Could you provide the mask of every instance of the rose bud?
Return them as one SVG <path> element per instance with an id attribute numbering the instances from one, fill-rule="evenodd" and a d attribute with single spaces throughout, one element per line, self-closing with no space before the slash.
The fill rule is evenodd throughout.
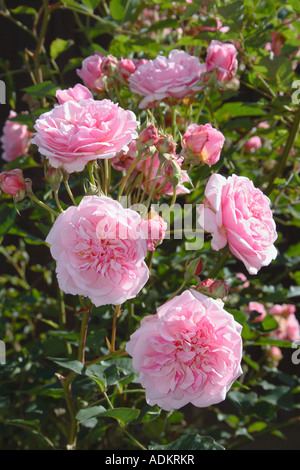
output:
<path id="1" fill-rule="evenodd" d="M 0 174 L 0 189 L 4 194 L 9 195 L 14 197 L 16 201 L 20 201 L 25 198 L 26 192 L 26 186 L 22 170 L 20 169 L 13 169 L 15 170 L 5 171 Z"/>
<path id="2" fill-rule="evenodd" d="M 172 135 L 167 135 L 163 136 L 160 136 L 157 141 L 156 143 L 156 147 L 159 152 L 162 153 L 167 153 L 172 154 L 175 152 L 176 148 L 176 144 L 174 140 Z"/>
<path id="3" fill-rule="evenodd" d="M 223 134 L 209 124 L 200 125 L 190 124 L 182 138 L 182 142 L 183 154 L 186 161 L 194 165 L 198 164 L 200 161 L 210 166 L 214 164 L 219 160 L 225 139 Z"/>

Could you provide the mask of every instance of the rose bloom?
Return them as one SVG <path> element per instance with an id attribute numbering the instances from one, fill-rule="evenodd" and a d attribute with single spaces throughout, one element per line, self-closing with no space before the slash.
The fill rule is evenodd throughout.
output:
<path id="1" fill-rule="evenodd" d="M 41 115 L 34 125 L 36 132 L 32 142 L 38 146 L 40 153 L 48 159 L 52 167 L 63 168 L 69 173 L 82 171 L 88 162 L 97 159 L 112 158 L 122 150 L 128 150 L 128 144 L 137 137 L 136 128 L 138 124 L 134 113 L 123 109 L 108 99 L 101 100 L 85 99 L 78 102 L 70 100 L 55 106 L 52 110 Z"/>
<path id="2" fill-rule="evenodd" d="M 269 265 L 272 260 L 276 258 L 277 252 L 274 243 L 277 238 L 276 226 L 270 208 L 270 201 L 248 178 L 234 175 L 226 178 L 218 174 L 213 174 L 206 185 L 204 204 L 199 207 L 198 211 L 200 215 L 199 224 L 208 232 L 212 234 L 211 248 L 217 251 L 225 247 L 227 243 L 231 252 L 243 263 L 251 276 L 257 273 L 261 267 Z"/>
<path id="3" fill-rule="evenodd" d="M 206 63 L 207 71 L 211 72 L 217 68 L 217 79 L 221 82 L 227 82 L 233 78 L 237 70 L 238 65 L 237 58 L 237 51 L 234 45 L 229 43 L 222 43 L 216 40 L 212 40 L 207 50 Z"/>
<path id="4" fill-rule="evenodd" d="M 196 93 L 202 88 L 197 84 L 201 75 L 206 69 L 205 64 L 201 64 L 199 58 L 190 55 L 183 51 L 177 50 L 172 50 L 167 57 L 159 55 L 153 60 L 149 60 L 145 65 L 140 65 L 134 73 L 128 79 L 131 91 L 145 97 L 139 104 L 139 108 L 145 108 L 163 100 L 168 98 L 180 100 Z"/>
<path id="5" fill-rule="evenodd" d="M 225 140 L 224 135 L 209 124 L 199 125 L 192 123 L 188 127 L 182 138 L 182 146 L 185 159 L 194 163 L 202 162 L 207 164 L 210 166 L 216 163 L 219 159 Z"/>
<path id="6" fill-rule="evenodd" d="M 64 102 L 72 100 L 77 102 L 84 99 L 89 99 L 89 98 L 93 99 L 93 96 L 91 92 L 84 86 L 80 84 L 75 84 L 74 88 L 70 88 L 66 90 L 57 90 L 56 95 L 57 101 L 58 99 L 59 104 L 63 104 Z"/>
<path id="7" fill-rule="evenodd" d="M 296 306 L 292 304 L 281 304 L 283 305 L 278 304 L 274 304 L 269 311 L 270 314 L 273 315 L 281 315 L 285 317 L 287 317 L 291 314 L 295 314 L 296 310 Z"/>
<path id="8" fill-rule="evenodd" d="M 14 197 L 18 200 L 22 199 L 25 195 L 26 185 L 24 180 L 23 173 L 21 169 L 12 169 L 14 170 L 6 171 L 0 173 L 0 189 L 4 194 L 9 195 Z"/>
<path id="9" fill-rule="evenodd" d="M 81 69 L 76 69 L 77 74 L 83 81 L 86 86 L 91 90 L 97 92 L 101 92 L 105 90 L 105 87 L 103 79 L 104 74 L 101 67 L 102 61 L 104 56 L 100 53 L 96 53 L 90 56 L 89 56 L 83 60 Z"/>
<path id="10" fill-rule="evenodd" d="M 247 152 L 253 152 L 257 150 L 262 146 L 262 142 L 259 136 L 254 136 L 245 142 L 244 147 Z"/>
<path id="11" fill-rule="evenodd" d="M 296 341 L 300 340 L 300 325 L 294 313 L 292 313 L 287 317 L 280 315 L 273 315 L 278 324 L 278 328 L 272 332 L 271 336 L 275 337 L 281 340 L 292 341 Z"/>
<path id="12" fill-rule="evenodd" d="M 266 317 L 267 313 L 265 309 L 264 305 L 258 302 L 253 301 L 251 302 L 250 302 L 247 308 L 247 311 L 250 316 L 252 312 L 255 311 L 260 314 L 253 319 L 254 322 L 260 322 Z"/>
<path id="13" fill-rule="evenodd" d="M 80 295 L 88 297 L 96 307 L 109 304 L 116 305 L 121 304 L 127 300 L 135 297 L 148 280 L 149 272 L 144 260 L 147 254 L 147 244 L 141 226 L 141 218 L 138 213 L 130 209 L 125 209 L 116 201 L 104 196 L 85 196 L 77 207 L 71 206 L 58 216 L 45 241 L 50 245 L 51 254 L 56 261 L 56 270 L 59 286 L 67 294 Z"/>
<path id="14" fill-rule="evenodd" d="M 3 134 L 1 140 L 3 151 L 2 156 L 3 160 L 10 162 L 20 156 L 27 154 L 30 143 L 31 134 L 29 130 L 27 125 L 19 123 L 15 121 L 11 121 L 10 119 L 18 115 L 12 110 L 11 110 L 7 119 L 4 124 L 3 130 Z"/>
<path id="15" fill-rule="evenodd" d="M 147 403 L 152 406 L 157 405 L 165 410 L 178 409 L 190 403 L 198 407 L 206 407 L 223 401 L 232 384 L 242 373 L 241 365 L 242 353 L 241 325 L 234 320 L 233 316 L 224 310 L 222 300 L 217 301 L 194 290 L 189 290 L 175 297 L 157 309 L 157 313 L 143 318 L 139 327 L 131 336 L 125 350 L 133 357 L 132 364 L 134 369 L 139 372 L 139 378 L 141 385 L 145 388 Z"/>

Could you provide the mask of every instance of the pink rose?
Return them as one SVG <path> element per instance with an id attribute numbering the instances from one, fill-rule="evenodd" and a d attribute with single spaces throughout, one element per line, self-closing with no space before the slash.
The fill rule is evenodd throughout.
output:
<path id="1" fill-rule="evenodd" d="M 261 322 L 266 317 L 267 313 L 264 306 L 261 303 L 253 301 L 251 302 L 250 302 L 247 308 L 247 311 L 250 316 L 251 314 L 251 313 L 255 311 L 261 315 L 256 316 L 253 321 L 256 322 Z"/>
<path id="2" fill-rule="evenodd" d="M 144 231 L 147 242 L 147 249 L 150 251 L 154 251 L 157 245 L 158 245 L 163 241 L 167 227 L 167 223 L 163 219 L 161 216 L 151 209 L 148 215 L 148 220 L 143 220 L 142 225 L 142 230 Z"/>
<path id="3" fill-rule="evenodd" d="M 222 43 L 216 40 L 212 40 L 207 50 L 206 63 L 207 71 L 210 72 L 214 71 L 217 67 L 217 79 L 221 82 L 226 82 L 232 79 L 236 72 L 238 64 L 237 59 L 237 51 L 234 45 L 229 43 Z"/>
<path id="4" fill-rule="evenodd" d="M 139 372 L 139 378 L 141 385 L 145 388 L 147 403 L 152 406 L 157 405 L 165 410 L 178 409 L 190 403 L 198 407 L 206 407 L 223 401 L 232 384 L 242 373 L 241 365 L 242 353 L 241 325 L 234 320 L 233 316 L 224 310 L 222 301 L 217 301 L 193 290 L 182 293 L 159 307 L 156 314 L 144 317 L 141 322 L 139 329 L 132 334 L 125 350 L 133 357 L 132 363 L 135 370 Z"/>
<path id="5" fill-rule="evenodd" d="M 172 50 L 167 57 L 159 55 L 156 59 L 147 61 L 149 62 L 139 66 L 135 72 L 129 78 L 129 84 L 132 92 L 144 96 L 143 100 L 139 103 L 139 108 L 145 108 L 150 106 L 167 98 L 181 100 L 186 97 L 197 93 L 201 88 L 198 83 L 201 75 L 206 69 L 205 64 L 201 64 L 199 59 L 179 50 Z"/>
<path id="6" fill-rule="evenodd" d="M 294 313 L 292 313 L 287 317 L 280 315 L 274 317 L 278 324 L 278 328 L 274 331 L 273 331 L 271 336 L 273 336 L 281 340 L 292 341 L 300 341 L 300 325 Z"/>
<path id="7" fill-rule="evenodd" d="M 253 152 L 259 149 L 262 145 L 262 144 L 261 140 L 259 136 L 254 136 L 250 138 L 249 138 L 244 145 L 245 150 L 248 152 Z"/>
<path id="8" fill-rule="evenodd" d="M 102 61 L 104 56 L 100 53 L 96 53 L 90 56 L 89 56 L 83 60 L 81 69 L 76 69 L 77 74 L 83 81 L 86 86 L 91 90 L 97 92 L 105 91 L 105 87 L 103 79 L 104 74 L 101 68 Z"/>
<path id="9" fill-rule="evenodd" d="M 143 144 L 147 144 L 148 146 L 155 145 L 157 145 L 156 144 L 158 140 L 158 133 L 156 127 L 152 124 L 150 124 L 139 133 L 139 135 L 138 140 Z"/>
<path id="10" fill-rule="evenodd" d="M 135 297 L 148 280 L 149 274 L 147 266 L 144 261 L 147 254 L 146 241 L 141 226 L 141 218 L 138 213 L 130 209 L 125 209 L 116 201 L 104 196 L 85 196 L 77 207 L 72 206 L 58 216 L 45 241 L 50 245 L 51 254 L 56 261 L 56 270 L 59 286 L 65 293 L 89 297 L 95 306 L 99 306 L 108 304 L 117 305 L 121 304 L 127 300 Z"/>
<path id="11" fill-rule="evenodd" d="M 257 274 L 260 268 L 269 264 L 277 255 L 277 251 L 274 245 L 277 236 L 275 223 L 270 208 L 270 201 L 248 178 L 234 175 L 226 178 L 218 174 L 213 174 L 208 181 L 205 191 L 204 207 L 200 206 L 198 210 L 200 215 L 199 224 L 208 232 L 212 234 L 211 248 L 217 251 L 225 247 L 227 243 L 231 252 L 244 263 L 250 275 Z"/>
<path id="12" fill-rule="evenodd" d="M 14 170 L 6 171 L 0 173 L 0 189 L 4 194 L 12 196 L 16 198 L 16 200 L 22 200 L 25 196 L 26 185 L 24 180 L 23 173 L 21 169 L 12 169 Z"/>
<path id="13" fill-rule="evenodd" d="M 130 167 L 135 159 L 137 158 L 136 147 L 136 141 L 132 141 L 129 145 L 127 151 L 121 151 L 116 154 L 116 156 L 111 159 L 111 164 L 114 169 L 120 171 L 127 171 Z"/>
<path id="14" fill-rule="evenodd" d="M 291 314 L 295 314 L 296 310 L 296 306 L 292 304 L 284 304 L 280 305 L 278 304 L 274 304 L 269 311 L 270 314 L 273 315 L 281 315 L 285 317 L 287 317 Z"/>
<path id="15" fill-rule="evenodd" d="M 8 118 L 5 122 L 3 129 L 3 134 L 1 138 L 1 141 L 3 149 L 2 158 L 6 161 L 11 161 L 22 155 L 26 155 L 30 144 L 30 140 L 31 134 L 29 130 L 27 125 L 19 123 L 15 121 L 11 121 L 10 119 L 18 115 L 12 110 L 11 110 Z"/>
<path id="16" fill-rule="evenodd" d="M 120 60 L 119 61 L 119 69 L 122 76 L 125 81 L 128 81 L 128 79 L 135 71 L 137 67 L 134 61 L 130 59 L 122 59 Z"/>
<path id="17" fill-rule="evenodd" d="M 66 90 L 57 90 L 56 95 L 57 101 L 58 99 L 59 104 L 63 104 L 64 102 L 72 100 L 77 102 L 84 99 L 89 99 L 89 98 L 93 99 L 93 96 L 91 92 L 84 86 L 80 84 L 75 84 L 74 88 L 70 88 Z"/>
<path id="18" fill-rule="evenodd" d="M 55 107 L 50 111 L 41 115 L 34 125 L 36 132 L 32 142 L 37 145 L 41 154 L 45 156 L 54 168 L 63 168 L 69 173 L 82 171 L 88 162 L 97 159 L 112 158 L 122 150 L 128 150 L 128 144 L 137 137 L 136 128 L 138 124 L 134 113 L 123 109 L 109 100 L 100 100 L 86 99 L 78 102 L 68 101 Z"/>
<path id="19" fill-rule="evenodd" d="M 192 123 L 188 127 L 182 138 L 182 145 L 184 158 L 194 163 L 202 162 L 207 164 L 210 166 L 216 163 L 219 159 L 225 140 L 224 135 L 209 124 L 199 125 Z"/>

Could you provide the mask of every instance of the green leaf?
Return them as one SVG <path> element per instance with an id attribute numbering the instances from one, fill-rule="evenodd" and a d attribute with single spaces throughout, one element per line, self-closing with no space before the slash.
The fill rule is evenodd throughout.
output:
<path id="1" fill-rule="evenodd" d="M 68 40 L 58 38 L 54 40 L 53 40 L 50 46 L 50 55 L 52 59 L 56 59 L 58 56 L 69 48 L 74 44 L 74 41 L 70 39 Z"/>
<path id="2" fill-rule="evenodd" d="M 8 232 L 11 228 L 14 225 L 17 214 L 16 210 L 11 208 L 7 205 L 3 204 L 0 208 L 0 238 L 4 237 Z"/>
<path id="3" fill-rule="evenodd" d="M 212 437 L 208 436 L 200 436 L 199 434 L 191 433 L 189 434 L 185 434 L 171 443 L 164 445 L 157 445 L 149 446 L 149 450 L 191 450 L 189 451 L 196 450 L 225 450 L 224 447 L 217 443 Z"/>
<path id="4" fill-rule="evenodd" d="M 26 6 L 27 5 L 19 5 L 19 6 L 15 8 L 10 10 L 11 13 L 16 14 L 23 14 L 32 15 L 36 15 L 37 12 L 34 8 Z"/>
<path id="5" fill-rule="evenodd" d="M 100 0 L 82 0 L 82 3 L 87 7 L 93 10 L 98 6 Z"/>
<path id="6" fill-rule="evenodd" d="M 106 411 L 106 409 L 102 406 L 94 406 L 89 408 L 81 409 L 76 415 L 76 419 L 81 422 L 93 418 L 91 417 L 95 417 L 102 413 Z"/>
<path id="7" fill-rule="evenodd" d="M 101 413 L 100 414 L 99 416 L 104 417 L 108 417 L 116 419 L 126 425 L 130 422 L 134 420 L 138 417 L 140 411 L 138 409 L 126 408 L 115 408 Z"/>
<path id="8" fill-rule="evenodd" d="M 125 14 L 125 6 L 124 6 L 122 1 L 120 0 L 111 0 L 110 3 L 110 9 L 111 15 L 114 20 L 118 21 L 122 20 Z"/>
<path id="9" fill-rule="evenodd" d="M 44 81 L 44 82 L 24 88 L 23 91 L 27 92 L 28 94 L 34 98 L 36 98 L 55 97 L 56 92 L 58 88 L 55 84 L 50 81 Z"/>
<path id="10" fill-rule="evenodd" d="M 268 314 L 266 316 L 261 323 L 261 326 L 264 331 L 268 331 L 275 330 L 277 327 L 278 329 L 278 324 L 276 320 L 272 315 Z"/>
<path id="11" fill-rule="evenodd" d="M 261 106 L 257 103 L 232 102 L 229 103 L 226 103 L 214 113 L 215 119 L 218 121 L 227 121 L 231 118 L 239 117 L 244 116 L 248 117 L 251 116 L 261 116 L 265 114 L 265 111 L 262 104 Z"/>

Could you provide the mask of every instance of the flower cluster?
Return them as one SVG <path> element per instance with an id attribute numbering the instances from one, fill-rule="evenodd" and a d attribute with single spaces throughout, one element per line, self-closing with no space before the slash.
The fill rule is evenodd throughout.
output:
<path id="1" fill-rule="evenodd" d="M 176 132 L 176 106 L 188 98 L 189 105 L 202 91 L 206 95 L 213 86 L 222 87 L 234 77 L 238 68 L 237 51 L 234 45 L 213 40 L 207 49 L 205 61 L 201 62 L 199 57 L 177 49 L 171 50 L 167 56 L 159 55 L 153 59 L 127 59 L 96 53 L 84 59 L 77 73 L 84 83 L 56 92 L 57 103 L 35 121 L 32 142 L 42 157 L 46 181 L 55 195 L 59 213 L 48 207 L 55 220 L 46 238 L 52 256 L 56 263 L 56 274 L 59 287 L 64 293 L 86 297 L 97 307 L 105 305 L 119 306 L 138 295 L 148 282 L 153 253 L 165 238 L 168 227 L 166 220 L 151 208 L 151 201 L 172 196 L 172 208 L 177 196 L 191 194 L 193 168 L 202 166 L 209 171 L 220 161 L 225 141 L 224 133 L 209 123 L 186 122 L 180 132 Z M 225 280 L 209 278 L 200 281 L 199 275 L 205 268 L 198 259 L 189 265 L 189 279 L 196 277 L 198 284 L 178 295 L 174 295 L 150 315 L 144 316 L 139 327 L 131 336 L 125 349 L 132 358 L 134 369 L 139 372 L 139 379 L 146 392 L 148 405 L 157 405 L 166 410 L 177 409 L 189 403 L 201 408 L 221 402 L 234 382 L 242 373 L 242 327 L 223 306 L 229 289 Z M 198 215 L 198 223 L 211 238 L 211 249 L 218 251 L 226 247 L 254 275 L 278 256 L 274 245 L 277 235 L 269 198 L 246 177 L 233 174 L 227 178 L 214 172 L 207 181 Z M 26 126 L 7 120 L 2 140 L 4 147 L 3 159 L 9 161 L 28 152 L 29 132 Z M 47 210 L 47 205 L 34 196 L 30 184 L 26 185 L 21 168 L 0 173 L 0 190 L 18 201 L 27 196 Z M 270 312 L 278 320 L 277 338 L 291 337 L 296 320 L 285 305 L 284 314 L 274 307 Z M 71 173 L 88 175 L 91 184 L 75 199 L 67 182 Z M 138 95 L 143 97 L 137 105 L 136 113 L 119 102 L 118 85 L 124 86 L 134 102 Z M 124 194 L 133 197 L 135 202 L 144 204 L 145 212 L 140 214 L 136 208 L 124 208 L 120 201 Z M 64 209 L 59 201 L 58 193 L 62 180 L 74 204 Z M 162 102 L 166 113 L 164 122 L 158 125 L 153 113 Z M 248 311 L 260 312 L 260 322 L 267 312 L 257 304 L 249 304 Z M 244 147 L 249 151 L 260 146 L 252 140 Z M 111 188 L 111 171 L 117 174 L 117 185 Z M 112 99 L 115 88 L 118 103 Z M 167 123 L 168 111 L 173 118 Z M 147 122 L 141 122 L 147 112 Z"/>

